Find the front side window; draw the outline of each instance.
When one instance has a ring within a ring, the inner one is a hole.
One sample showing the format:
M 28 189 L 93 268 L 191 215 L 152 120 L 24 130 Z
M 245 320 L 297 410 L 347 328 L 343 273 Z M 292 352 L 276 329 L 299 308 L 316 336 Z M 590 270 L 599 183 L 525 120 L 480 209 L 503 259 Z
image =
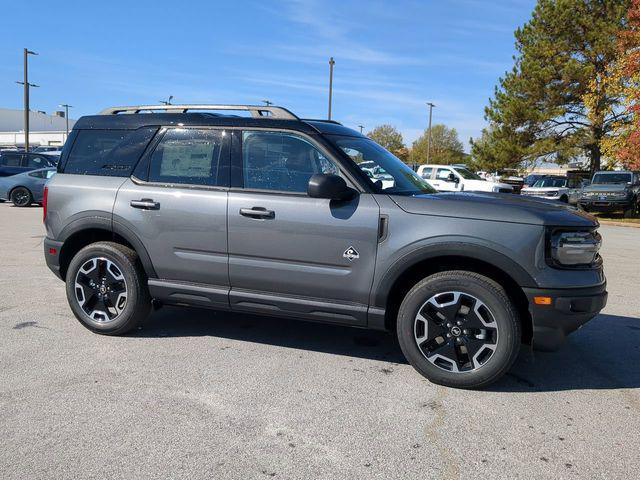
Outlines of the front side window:
M 445 180 L 445 181 L 449 179 L 449 175 L 453 172 L 450 169 L 446 168 L 440 168 L 437 170 L 436 179 L 439 180 Z
M 311 176 L 318 173 L 339 175 L 339 168 L 312 144 L 299 136 L 284 132 L 244 131 L 242 139 L 242 151 L 244 188 L 249 189 L 269 190 L 298 193 L 306 193 Z
M 47 166 L 50 166 L 50 162 L 49 162 L 45 159 L 43 157 L 37 156 L 33 156 L 29 155 L 26 159 L 26 163 L 25 166 L 29 168 L 43 168 Z
M 149 181 L 161 183 L 218 186 L 222 185 L 222 172 L 226 164 L 226 159 L 223 153 L 223 140 L 227 133 L 221 130 L 203 129 L 184 129 L 176 128 L 167 131 L 153 153 L 150 160 Z

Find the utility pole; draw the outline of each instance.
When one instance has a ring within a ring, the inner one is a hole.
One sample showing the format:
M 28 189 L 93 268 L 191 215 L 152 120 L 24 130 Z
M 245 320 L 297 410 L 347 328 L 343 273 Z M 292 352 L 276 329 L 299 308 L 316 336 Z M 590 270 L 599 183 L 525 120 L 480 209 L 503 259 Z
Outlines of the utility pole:
M 164 105 L 171 105 L 171 102 L 174 97 L 172 96 L 174 95 L 170 95 L 167 101 L 161 100 L 158 102 Z
M 432 111 L 434 106 L 435 108 L 435 103 L 428 102 L 427 104 L 429 107 L 429 114 L 428 135 L 428 141 L 427 160 L 427 164 L 431 163 L 430 162 L 431 152 L 432 134 L 431 136 L 432 118 Z
M 68 104 L 60 104 L 59 107 L 61 107 L 65 108 L 66 129 L 66 136 L 65 141 L 67 137 L 68 139 L 69 131 L 69 108 L 73 108 L 74 107 Z
M 333 57 L 331 57 L 329 61 L 330 70 L 329 81 L 329 92 L 328 115 L 328 120 L 331 120 L 332 114 L 332 100 L 333 78 L 333 71 L 335 62 Z
M 24 86 L 24 124 L 25 146 L 25 151 L 28 152 L 29 150 L 29 87 L 40 87 L 35 84 L 30 84 L 28 81 L 28 55 L 36 55 L 38 54 L 25 48 L 24 49 L 24 78 L 22 82 L 15 82 Z
M 263 103 L 268 107 L 272 105 L 274 105 L 272 104 L 274 103 L 269 100 L 262 100 Z
M 357 126 L 359 127 L 361 135 L 363 132 L 364 126 L 362 125 Z

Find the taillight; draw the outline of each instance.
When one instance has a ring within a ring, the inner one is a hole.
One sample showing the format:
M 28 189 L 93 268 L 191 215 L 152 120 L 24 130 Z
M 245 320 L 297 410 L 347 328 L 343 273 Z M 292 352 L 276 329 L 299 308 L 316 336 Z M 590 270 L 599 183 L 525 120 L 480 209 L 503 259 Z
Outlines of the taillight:
M 46 185 L 44 188 L 42 205 L 43 209 L 43 223 L 46 219 L 47 213 L 48 193 L 48 188 Z

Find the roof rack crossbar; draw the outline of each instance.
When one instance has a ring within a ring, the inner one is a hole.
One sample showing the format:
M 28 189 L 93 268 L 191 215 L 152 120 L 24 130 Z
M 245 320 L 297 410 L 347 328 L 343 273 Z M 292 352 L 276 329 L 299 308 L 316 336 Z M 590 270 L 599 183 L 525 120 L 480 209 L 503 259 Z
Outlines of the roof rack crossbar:
M 112 107 L 101 111 L 99 115 L 113 115 L 123 113 L 131 113 L 136 114 L 141 112 L 150 111 L 172 112 L 185 113 L 191 110 L 232 111 L 249 111 L 254 118 L 268 118 L 279 119 L 298 120 L 299 118 L 286 108 L 274 106 L 236 105 L 202 104 L 181 104 L 177 105 L 146 105 L 130 106 Z

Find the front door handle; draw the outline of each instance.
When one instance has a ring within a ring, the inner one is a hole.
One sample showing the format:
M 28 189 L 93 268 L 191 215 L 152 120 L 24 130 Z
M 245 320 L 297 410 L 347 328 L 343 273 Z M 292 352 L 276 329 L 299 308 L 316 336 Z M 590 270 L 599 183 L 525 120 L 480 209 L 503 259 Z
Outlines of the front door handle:
M 241 208 L 239 211 L 240 215 L 252 218 L 264 219 L 271 218 L 275 218 L 275 212 L 271 210 L 268 210 L 262 207 L 254 207 L 250 208 Z
M 160 210 L 160 203 L 148 198 L 144 198 L 139 200 L 133 200 L 129 203 L 131 207 L 145 210 Z

